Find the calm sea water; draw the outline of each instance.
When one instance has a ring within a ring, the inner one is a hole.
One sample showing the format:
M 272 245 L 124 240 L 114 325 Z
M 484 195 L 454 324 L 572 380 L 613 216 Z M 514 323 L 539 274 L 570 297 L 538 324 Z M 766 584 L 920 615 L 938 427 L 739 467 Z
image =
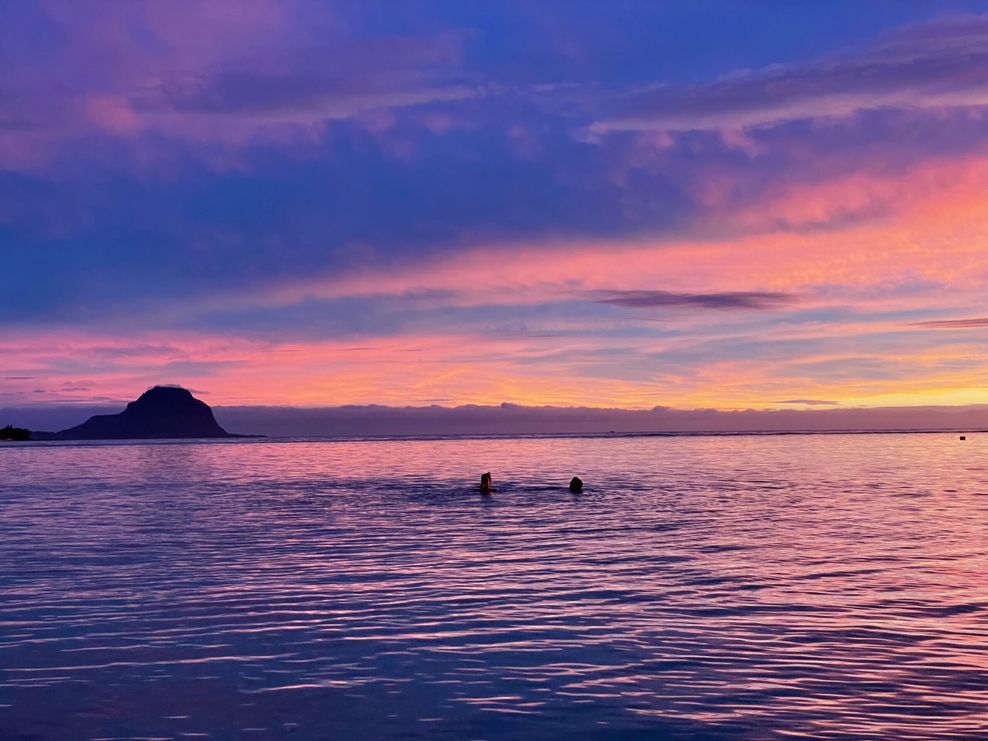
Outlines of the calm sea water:
M 0 447 L 0 738 L 164 738 L 791 738 L 985 738 L 988 724 L 988 437 L 945 434 L 647 438 L 31 445 Z M 500 491 L 484 498 L 473 487 L 488 469 Z M 581 496 L 564 489 L 573 473 L 588 482 Z

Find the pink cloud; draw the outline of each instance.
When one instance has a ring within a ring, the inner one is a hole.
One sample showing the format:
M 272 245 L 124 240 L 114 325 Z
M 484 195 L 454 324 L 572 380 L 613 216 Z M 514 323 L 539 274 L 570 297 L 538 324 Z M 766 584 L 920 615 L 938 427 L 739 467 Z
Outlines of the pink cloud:
M 988 281 L 988 267 L 983 258 L 988 239 L 985 221 L 988 198 L 988 158 L 944 158 L 922 163 L 902 174 L 856 173 L 819 183 L 782 185 L 765 193 L 763 200 L 733 210 L 711 203 L 711 222 L 721 221 L 747 236 L 702 240 L 594 240 L 495 245 L 463 250 L 454 255 L 381 271 L 370 264 L 361 271 L 274 288 L 266 299 L 274 303 L 291 303 L 305 297 L 363 296 L 436 292 L 453 306 L 574 299 L 596 290 L 660 290 L 689 293 L 756 291 L 799 294 L 807 306 L 837 305 L 851 301 L 893 307 L 916 302 L 917 296 L 900 296 L 902 286 L 929 286 L 935 302 L 965 301 Z M 840 213 L 875 214 L 839 229 L 790 231 L 794 227 L 832 221 Z
M 620 336 L 490 337 L 481 332 L 456 335 L 422 335 L 369 339 L 360 345 L 335 341 L 281 342 L 234 341 L 210 335 L 136 335 L 128 338 L 73 334 L 4 335 L 0 357 L 3 367 L 12 369 L 4 383 L 6 405 L 80 399 L 128 399 L 154 383 L 172 382 L 205 391 L 211 404 L 279 404 L 309 406 L 353 403 L 426 404 L 439 397 L 454 403 L 501 403 L 582 405 L 648 408 L 657 404 L 678 407 L 771 408 L 779 398 L 828 398 L 849 406 L 988 402 L 988 392 L 976 392 L 988 367 L 988 353 L 976 342 L 923 341 L 924 333 L 878 345 L 871 334 L 854 335 L 844 326 L 817 332 L 813 349 L 734 359 L 710 357 L 698 364 L 656 364 L 646 377 L 601 376 L 596 366 L 601 353 L 609 349 L 625 363 L 637 364 L 648 355 L 710 343 L 715 337 L 694 336 L 641 342 L 631 355 Z M 864 364 L 886 369 L 880 379 L 858 374 L 855 367 Z M 822 367 L 843 368 L 841 374 L 821 371 Z M 84 377 L 85 393 L 73 390 Z M 902 348 L 909 348 L 909 362 L 903 360 Z
M 346 26 L 328 5 L 295 5 L 260 0 L 209 3 L 107 2 L 95 6 L 53 0 L 45 4 L 49 20 L 64 30 L 64 41 L 29 61 L 15 58 L 5 71 L 5 97 L 0 102 L 0 120 L 15 115 L 22 125 L 0 128 L 0 166 L 31 171 L 51 165 L 61 153 L 99 136 L 127 139 L 136 160 L 163 156 L 167 146 L 136 134 L 146 133 L 235 151 L 260 141 L 286 147 L 303 146 L 335 120 L 430 102 L 456 100 L 475 95 L 471 88 L 448 81 L 446 71 L 458 60 L 462 38 L 449 32 L 424 38 L 346 38 Z M 157 147 L 157 156 L 143 151 Z

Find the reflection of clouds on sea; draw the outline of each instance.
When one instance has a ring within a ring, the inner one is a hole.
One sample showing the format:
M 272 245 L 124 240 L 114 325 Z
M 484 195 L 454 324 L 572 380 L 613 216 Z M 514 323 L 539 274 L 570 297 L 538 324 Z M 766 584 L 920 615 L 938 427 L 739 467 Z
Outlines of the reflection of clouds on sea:
M 320 737 L 345 734 L 515 738 L 536 726 L 551 735 L 656 733 L 716 737 L 777 733 L 902 736 L 918 728 L 937 737 L 988 729 L 981 701 L 986 642 L 979 618 L 986 557 L 981 541 L 988 483 L 979 434 L 960 444 L 955 435 L 867 435 L 498 439 L 281 443 L 267 442 L 29 445 L 0 450 L 0 620 L 7 627 L 0 642 L 0 728 L 7 735 L 155 735 L 232 732 Z M 480 473 L 490 470 L 498 493 L 484 498 L 476 489 Z M 587 483 L 583 495 L 566 490 L 574 473 Z

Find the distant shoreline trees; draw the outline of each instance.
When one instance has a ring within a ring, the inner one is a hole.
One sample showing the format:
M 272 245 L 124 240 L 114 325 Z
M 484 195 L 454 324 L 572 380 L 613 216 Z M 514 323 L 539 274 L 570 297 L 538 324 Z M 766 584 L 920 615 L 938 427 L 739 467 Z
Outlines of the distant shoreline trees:
M 30 439 L 32 433 L 27 429 L 14 427 L 10 425 L 0 428 L 0 440 L 11 441 L 26 441 Z

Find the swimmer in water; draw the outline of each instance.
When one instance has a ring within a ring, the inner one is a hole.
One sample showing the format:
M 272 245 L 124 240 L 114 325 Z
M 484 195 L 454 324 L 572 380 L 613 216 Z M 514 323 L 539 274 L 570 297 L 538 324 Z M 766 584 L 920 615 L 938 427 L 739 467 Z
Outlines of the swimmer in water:
M 583 486 L 583 481 L 578 477 L 574 476 L 570 482 L 568 487 L 570 492 L 574 493 L 578 493 L 582 492 Z
M 491 476 L 490 471 L 486 473 L 482 474 L 480 488 L 480 493 L 487 494 L 498 491 L 492 486 Z

